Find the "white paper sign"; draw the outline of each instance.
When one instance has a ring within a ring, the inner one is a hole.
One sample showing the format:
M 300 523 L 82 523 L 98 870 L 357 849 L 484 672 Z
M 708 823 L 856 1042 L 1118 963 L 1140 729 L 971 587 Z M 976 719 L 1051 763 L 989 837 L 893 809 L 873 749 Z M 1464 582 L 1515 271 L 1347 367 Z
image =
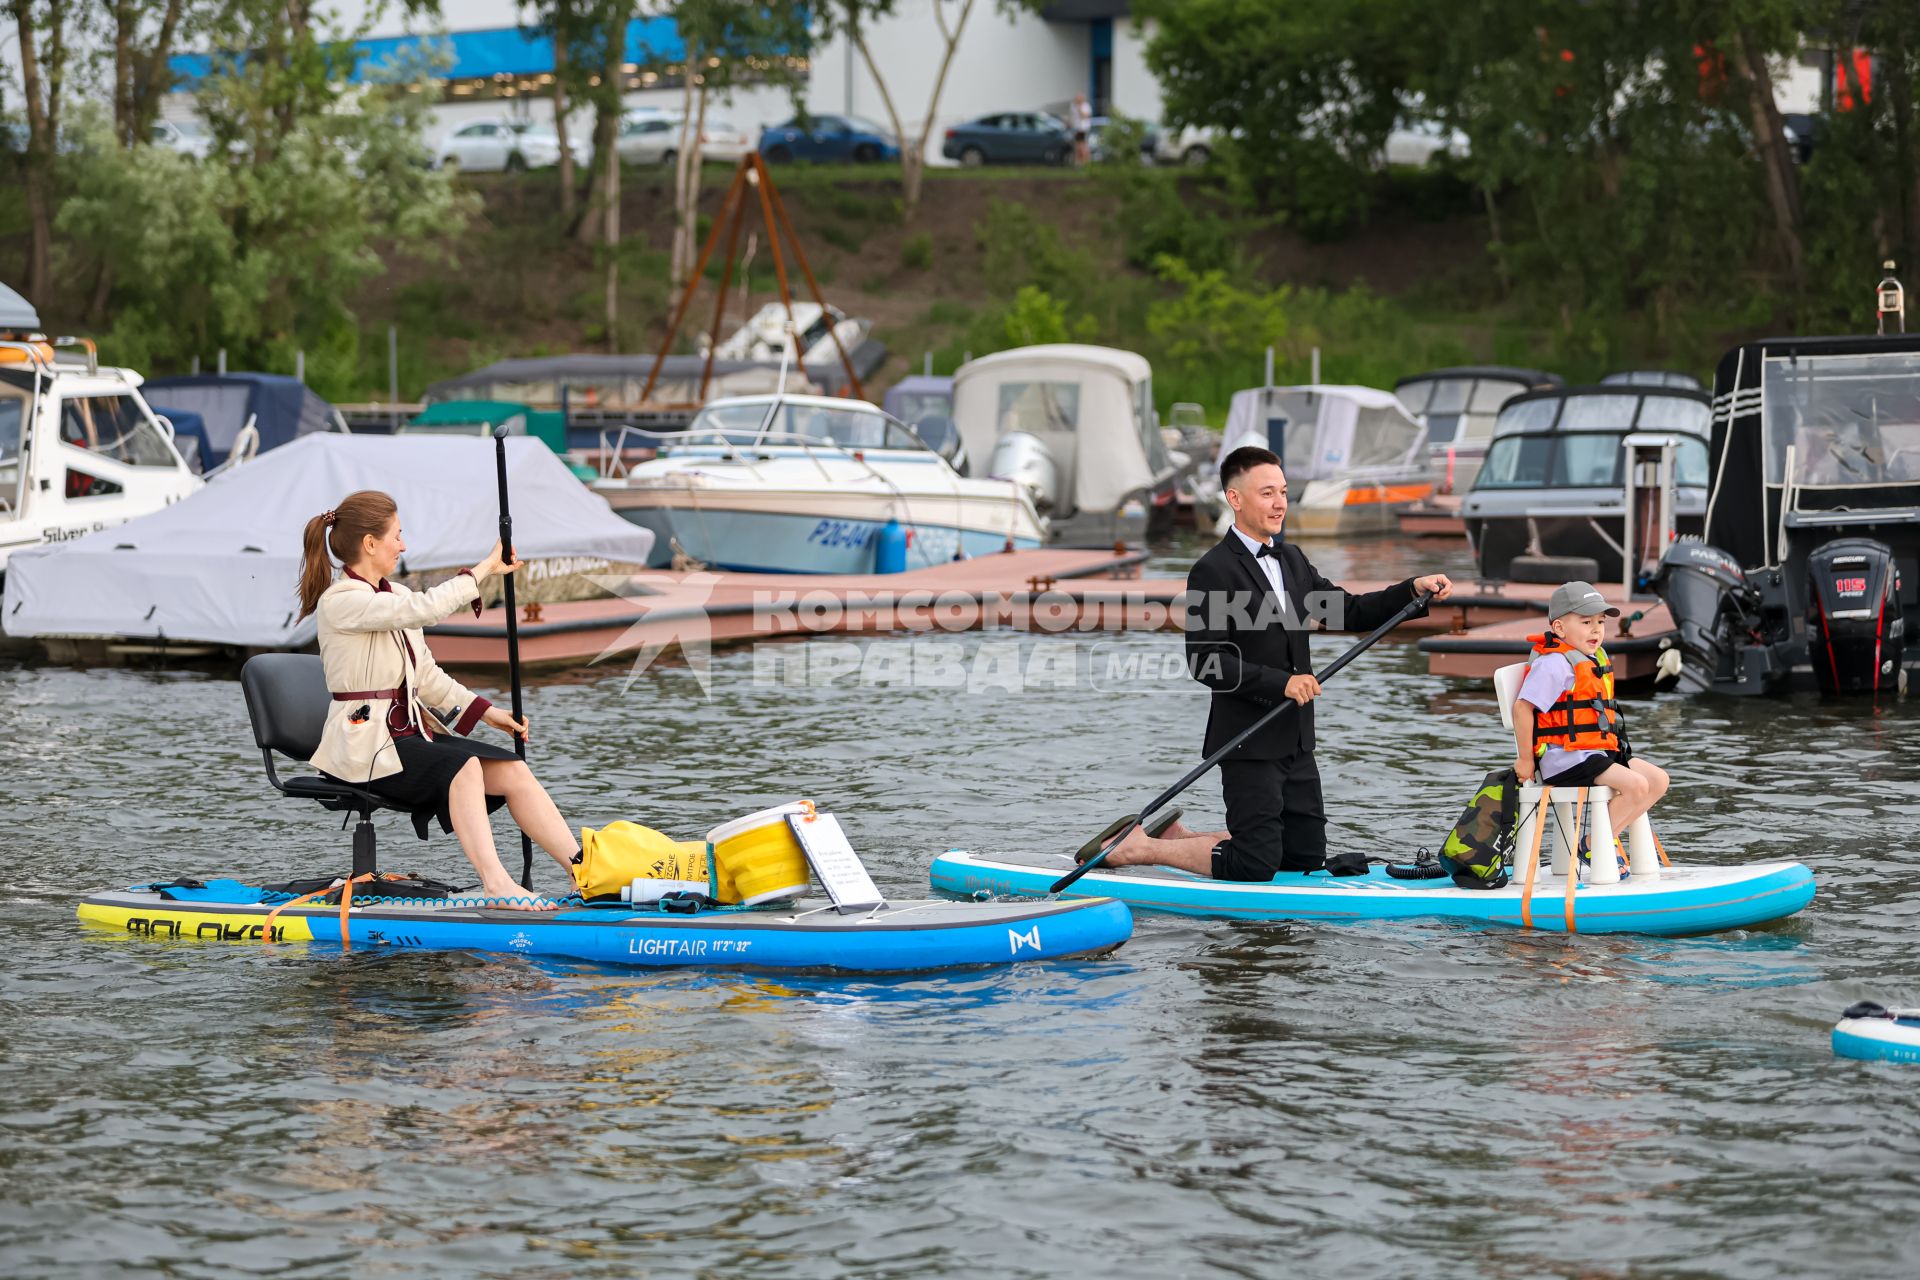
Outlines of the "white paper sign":
M 802 815 L 791 815 L 788 820 L 814 872 L 825 887 L 836 908 L 843 913 L 884 905 L 884 900 L 834 815 L 821 813 L 809 821 Z

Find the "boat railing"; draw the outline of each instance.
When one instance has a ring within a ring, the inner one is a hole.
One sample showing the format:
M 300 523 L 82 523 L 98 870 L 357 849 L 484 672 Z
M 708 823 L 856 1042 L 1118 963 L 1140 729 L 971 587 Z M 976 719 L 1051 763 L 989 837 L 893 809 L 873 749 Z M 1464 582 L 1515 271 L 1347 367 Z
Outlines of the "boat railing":
M 747 451 L 766 446 L 799 448 L 820 468 L 823 478 L 833 478 L 819 462 L 818 453 L 837 455 L 860 464 L 877 476 L 863 454 L 873 449 L 935 453 L 920 442 L 916 448 L 896 444 L 850 445 L 831 439 L 791 432 L 755 431 L 748 439 L 745 432 L 716 427 L 699 431 L 659 431 L 628 424 L 612 432 L 601 431 L 600 470 L 604 479 L 626 479 L 630 470 L 623 457 L 630 439 L 639 447 L 654 448 L 706 444 L 737 451 Z M 751 468 L 755 459 L 744 454 L 733 459 Z

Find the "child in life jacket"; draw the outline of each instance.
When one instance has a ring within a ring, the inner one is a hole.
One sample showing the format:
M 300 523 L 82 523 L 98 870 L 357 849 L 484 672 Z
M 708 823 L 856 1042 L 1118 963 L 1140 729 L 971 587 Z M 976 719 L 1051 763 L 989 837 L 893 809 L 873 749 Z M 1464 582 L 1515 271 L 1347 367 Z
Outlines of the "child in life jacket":
M 1643 759 L 1633 758 L 1623 735 L 1611 668 L 1602 645 L 1606 618 L 1620 615 L 1591 584 L 1575 580 L 1557 588 L 1550 599 L 1548 632 L 1530 638 L 1534 653 L 1513 710 L 1518 753 L 1514 768 L 1523 782 L 1531 780 L 1537 767 L 1542 782 L 1557 787 L 1606 786 L 1614 793 L 1609 809 L 1621 877 L 1627 878 L 1627 861 L 1617 838 L 1668 791 L 1668 773 Z M 1583 864 L 1589 855 L 1584 839 L 1579 851 Z

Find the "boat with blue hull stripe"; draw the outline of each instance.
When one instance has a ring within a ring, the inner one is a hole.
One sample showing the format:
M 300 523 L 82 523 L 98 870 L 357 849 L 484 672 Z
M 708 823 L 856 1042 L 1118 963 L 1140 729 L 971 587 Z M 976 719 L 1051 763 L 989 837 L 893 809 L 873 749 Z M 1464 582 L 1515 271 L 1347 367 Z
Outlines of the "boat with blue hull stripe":
M 1109 898 L 1049 903 L 903 902 L 842 915 L 824 900 L 806 900 L 774 910 L 710 910 L 686 915 L 621 907 L 584 907 L 545 913 L 425 903 L 355 905 L 345 921 L 351 947 L 508 952 L 644 967 L 694 967 L 805 972 L 899 973 L 1094 956 L 1116 949 L 1132 935 L 1129 908 Z M 170 899 L 164 892 L 139 886 L 82 899 L 77 915 L 89 924 L 149 938 L 261 943 L 273 905 L 267 901 L 232 902 Z M 341 946 L 339 907 L 301 904 L 287 907 L 272 919 L 273 942 Z
M 1324 873 L 1281 873 L 1267 883 L 1228 883 L 1160 867 L 1099 868 L 1077 881 L 1070 892 L 1115 897 L 1135 910 L 1199 917 L 1317 921 L 1328 923 L 1442 919 L 1553 932 L 1688 935 L 1751 927 L 1791 916 L 1811 903 L 1816 889 L 1810 869 L 1798 862 L 1769 862 L 1730 867 L 1675 865 L 1656 878 L 1630 879 L 1615 885 L 1578 885 L 1573 895 L 1570 931 L 1565 879 L 1541 872 L 1525 912 L 1518 877 L 1503 890 L 1460 890 L 1448 879 L 1398 880 L 1376 865 L 1367 876 L 1332 877 Z M 955 849 L 935 858 L 931 874 L 933 889 L 946 895 L 1041 895 L 1075 864 L 1065 855 L 1019 854 L 985 855 Z

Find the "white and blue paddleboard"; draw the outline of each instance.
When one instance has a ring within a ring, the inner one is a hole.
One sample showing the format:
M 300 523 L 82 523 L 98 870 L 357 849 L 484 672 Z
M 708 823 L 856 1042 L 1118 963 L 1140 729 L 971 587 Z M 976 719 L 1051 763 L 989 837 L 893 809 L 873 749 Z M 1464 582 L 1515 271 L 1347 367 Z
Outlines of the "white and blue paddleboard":
M 1849 1008 L 1833 1029 L 1831 1039 L 1833 1051 L 1838 1056 L 1852 1059 L 1920 1063 L 1920 1009 L 1890 1009 L 1867 1001 Z
M 899 902 L 842 914 L 825 900 L 804 900 L 774 909 L 713 909 L 685 914 L 615 904 L 532 913 L 460 902 L 412 899 L 356 904 L 343 919 L 337 906 L 300 903 L 275 911 L 274 894 L 235 880 L 214 880 L 193 888 L 141 886 L 89 896 L 77 905 L 82 922 L 145 938 L 424 950 L 449 949 L 561 957 L 619 965 L 822 972 L 898 973 L 1101 955 L 1122 945 L 1132 935 L 1129 908 L 1111 899 L 1065 900 L 1048 903 L 986 903 L 927 900 Z
M 1676 866 L 1664 868 L 1659 878 L 1635 877 L 1613 885 L 1576 884 L 1569 907 L 1566 880 L 1540 868 L 1530 899 L 1524 899 L 1520 875 L 1498 891 L 1455 888 L 1450 879 L 1399 880 L 1376 865 L 1366 876 L 1332 877 L 1325 873 L 1281 873 L 1268 883 L 1222 882 L 1163 867 L 1096 868 L 1067 889 L 1068 894 L 1117 898 L 1135 910 L 1214 918 L 1355 923 L 1384 920 L 1441 919 L 1573 933 L 1699 934 L 1758 925 L 1793 915 L 1811 903 L 1816 889 L 1810 869 L 1798 862 L 1769 862 L 1735 866 Z M 1069 856 L 1046 854 L 979 854 L 956 850 L 936 857 L 931 870 L 933 889 L 944 894 L 1041 896 L 1075 865 Z

